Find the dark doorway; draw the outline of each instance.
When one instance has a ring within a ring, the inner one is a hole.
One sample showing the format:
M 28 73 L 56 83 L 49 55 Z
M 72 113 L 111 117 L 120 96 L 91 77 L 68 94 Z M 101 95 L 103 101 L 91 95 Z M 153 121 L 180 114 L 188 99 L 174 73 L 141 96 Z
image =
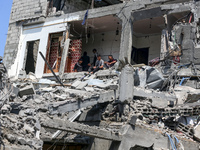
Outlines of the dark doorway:
M 138 64 L 142 64 L 143 63 L 147 65 L 148 65 L 149 50 L 149 48 L 142 48 L 138 49 L 134 47 L 133 48 L 132 53 L 131 57 L 132 55 L 132 59 L 134 63 Z
M 27 58 L 26 56 L 25 70 L 27 74 L 30 72 L 35 73 L 35 69 L 37 60 L 37 57 L 39 45 L 39 40 L 35 41 L 33 41 L 27 42 L 27 49 L 26 51 L 27 55 L 26 54 Z

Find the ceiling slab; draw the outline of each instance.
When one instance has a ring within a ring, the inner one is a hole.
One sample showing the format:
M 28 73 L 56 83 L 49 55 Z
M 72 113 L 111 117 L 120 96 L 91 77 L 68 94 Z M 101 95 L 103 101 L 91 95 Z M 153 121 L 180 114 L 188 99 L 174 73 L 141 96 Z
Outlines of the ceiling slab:
M 120 20 L 116 17 L 112 15 L 108 15 L 110 16 L 106 16 L 98 18 L 88 19 L 85 24 L 86 25 L 82 25 L 82 21 L 79 21 L 71 22 L 71 34 L 75 35 L 75 36 L 83 34 L 81 35 L 84 35 L 86 33 L 86 29 L 87 27 L 87 32 L 90 32 L 92 34 L 98 33 L 102 33 L 106 32 L 113 31 L 117 30 L 117 27 L 120 31 L 121 27 Z
M 160 34 L 163 28 L 164 30 L 165 26 L 165 21 L 164 17 L 158 17 L 154 18 L 150 18 L 138 21 L 136 21 L 133 25 L 133 29 L 135 37 L 136 36 L 143 36 L 155 34 Z

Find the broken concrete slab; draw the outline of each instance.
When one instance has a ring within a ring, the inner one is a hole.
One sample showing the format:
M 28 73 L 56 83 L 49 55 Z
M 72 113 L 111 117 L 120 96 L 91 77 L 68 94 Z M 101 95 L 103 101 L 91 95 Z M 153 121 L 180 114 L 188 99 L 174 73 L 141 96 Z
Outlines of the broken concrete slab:
M 96 128 L 98 127 L 93 127 L 74 122 L 64 121 L 60 119 L 50 119 L 46 120 L 42 120 L 42 126 L 45 127 L 60 130 L 75 133 L 92 137 L 104 139 L 109 140 L 117 141 L 121 141 L 121 137 L 122 138 L 120 134 L 116 132 L 116 133 L 111 132 L 113 131 L 108 131 L 104 129 Z
M 89 81 L 84 81 L 80 83 L 76 88 L 76 89 L 81 90 L 86 86 L 87 86 L 88 82 Z
M 69 100 L 56 102 L 50 103 L 48 107 L 50 114 L 62 114 L 68 112 L 74 111 L 83 108 L 85 108 L 93 106 L 99 103 L 103 103 L 107 102 L 112 101 L 115 99 L 115 95 L 114 91 L 110 91 L 102 92 L 98 95 L 94 95 L 90 97 L 87 97 L 88 92 L 84 91 L 80 91 L 78 94 L 85 94 L 81 96 L 86 96 L 85 99 L 71 99 Z M 70 89 L 71 93 L 73 91 L 79 92 L 79 91 L 80 90 L 74 90 Z
M 112 79 L 106 82 L 107 83 L 99 84 L 97 86 L 98 88 L 107 89 L 109 88 L 113 81 Z
M 152 98 L 152 106 L 158 108 L 166 108 L 168 106 L 169 102 L 165 99 L 159 98 L 154 98 L 156 97 Z
M 148 87 L 150 89 L 157 89 L 161 88 L 164 81 L 164 78 L 160 72 L 156 69 L 152 67 L 148 66 L 143 66 L 145 67 L 139 68 L 138 67 L 137 71 L 139 73 L 135 74 L 136 79 L 137 78 L 139 78 L 139 86 L 144 88 Z
M 198 102 L 196 101 L 200 100 L 200 91 L 199 89 L 195 89 L 191 87 L 187 86 L 178 86 L 174 89 L 176 96 L 177 94 L 178 102 L 179 104 L 184 103 L 189 103 Z
M 25 95 L 30 95 L 35 94 L 35 90 L 33 85 L 31 85 L 33 84 L 29 85 L 19 90 L 19 96 L 22 97 Z
M 84 87 L 84 89 L 88 92 L 94 92 L 94 88 L 92 87 Z
M 82 83 L 80 80 L 76 80 L 72 83 L 71 87 L 75 89 L 77 87 Z
M 101 79 L 106 77 L 111 78 L 119 75 L 118 72 L 117 72 L 114 70 L 101 70 L 97 72 L 96 73 L 97 78 Z
M 65 92 L 70 94 L 71 97 L 79 97 L 83 99 L 86 99 L 92 97 L 93 94 L 94 96 L 94 93 L 88 92 L 83 90 L 71 89 L 65 89 Z
M 176 101 L 176 96 L 174 94 L 170 94 L 167 92 L 158 92 L 153 90 L 140 88 L 138 87 L 134 87 L 134 96 L 142 97 L 146 98 L 150 98 L 155 97 L 164 99 L 168 101 Z
M 134 70 L 132 66 L 128 65 L 126 65 L 122 70 L 120 77 L 120 90 L 119 88 L 120 92 L 119 99 L 121 102 L 129 102 L 133 100 L 134 83 Z

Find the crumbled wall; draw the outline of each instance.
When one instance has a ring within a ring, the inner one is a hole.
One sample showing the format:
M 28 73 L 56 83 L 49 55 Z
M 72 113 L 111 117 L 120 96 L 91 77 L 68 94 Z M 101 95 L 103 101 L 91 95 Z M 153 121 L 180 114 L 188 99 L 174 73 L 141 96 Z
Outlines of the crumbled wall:
M 21 29 L 24 22 L 25 21 L 29 19 L 37 19 L 41 17 L 46 17 L 47 9 L 47 1 L 45 0 L 13 0 L 13 1 L 10 18 L 6 44 L 4 51 L 4 63 L 7 68 L 8 68 L 13 64 L 17 54 L 20 37 L 21 33 Z
M 78 0 L 66 0 L 65 4 L 63 9 L 64 13 L 69 13 L 79 11 L 88 9 L 88 4 L 86 2 Z
M 7 34 L 7 39 L 4 51 L 4 63 L 7 68 L 9 68 L 12 64 L 14 61 L 14 59 L 16 56 L 18 48 L 19 40 L 21 32 L 20 33 L 21 29 L 21 28 L 20 24 L 14 23 L 10 23 L 9 26 Z

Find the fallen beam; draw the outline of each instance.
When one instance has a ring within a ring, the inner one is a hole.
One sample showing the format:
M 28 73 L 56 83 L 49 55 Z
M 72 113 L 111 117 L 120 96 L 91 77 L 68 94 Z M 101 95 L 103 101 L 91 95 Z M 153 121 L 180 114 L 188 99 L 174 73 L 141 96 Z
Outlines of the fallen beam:
M 168 101 L 176 101 L 176 96 L 174 95 L 172 95 L 166 92 L 159 92 L 152 90 L 145 89 L 136 87 L 134 87 L 134 96 L 140 97 L 151 98 L 160 98 L 164 99 Z
M 44 127 L 58 130 L 65 131 L 77 134 L 88 136 L 92 137 L 97 138 L 108 140 L 116 141 L 120 141 L 122 140 L 122 136 L 117 132 L 114 132 L 103 129 L 101 129 L 98 127 L 93 127 L 86 125 L 74 122 L 66 121 L 64 121 L 60 119 L 46 119 L 41 121 L 41 125 Z
M 54 76 L 59 83 L 64 87 L 63 83 L 61 81 L 56 75 L 52 68 L 49 64 L 48 62 L 42 53 L 43 52 L 39 52 L 41 56 L 45 62 L 48 67 L 51 71 Z
M 82 108 L 86 108 L 92 106 L 93 106 L 99 103 L 103 103 L 108 102 L 114 100 L 115 96 L 114 90 L 110 90 L 105 92 L 99 93 L 99 96 L 92 96 L 85 99 L 76 99 L 69 101 L 70 100 L 62 101 L 61 101 L 50 103 L 48 107 L 50 114 L 62 114 L 68 112 L 75 111 Z M 67 93 L 71 94 L 75 94 L 77 97 L 78 95 L 82 97 L 83 95 L 87 95 L 91 92 L 81 91 L 82 90 L 67 89 Z

